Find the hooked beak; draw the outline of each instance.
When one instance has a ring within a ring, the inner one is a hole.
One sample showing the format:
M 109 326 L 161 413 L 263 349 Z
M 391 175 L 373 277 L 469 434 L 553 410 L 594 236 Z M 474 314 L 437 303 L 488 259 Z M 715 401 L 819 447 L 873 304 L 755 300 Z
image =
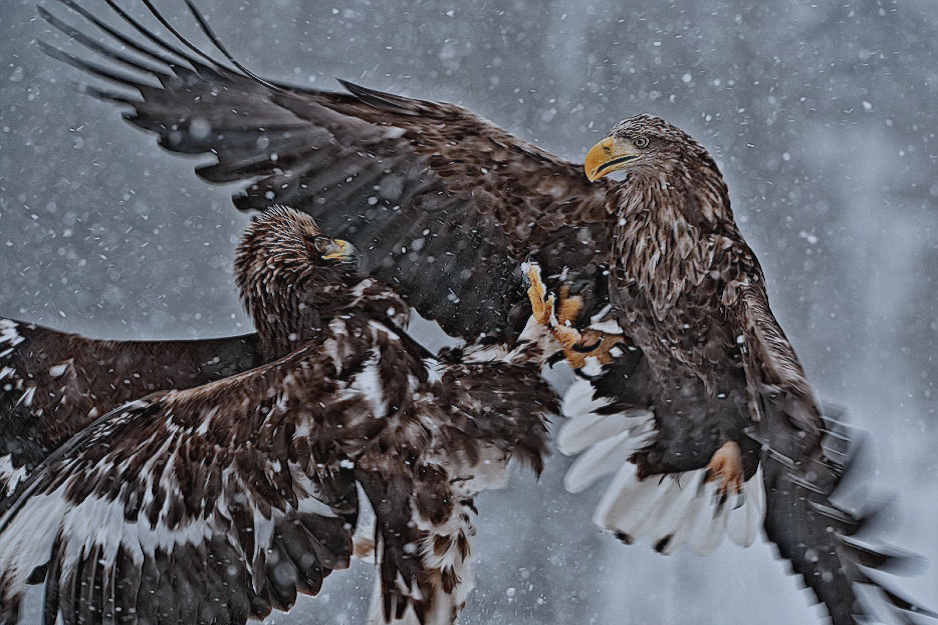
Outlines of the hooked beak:
M 591 148 L 586 157 L 584 164 L 585 175 L 592 182 L 622 168 L 629 162 L 638 158 L 641 155 L 625 142 L 621 143 L 615 141 L 614 137 L 606 137 Z
M 357 249 L 354 245 L 347 241 L 339 239 L 332 239 L 324 248 L 321 255 L 322 259 L 334 261 L 342 263 L 349 263 L 358 264 L 359 258 L 360 257 Z

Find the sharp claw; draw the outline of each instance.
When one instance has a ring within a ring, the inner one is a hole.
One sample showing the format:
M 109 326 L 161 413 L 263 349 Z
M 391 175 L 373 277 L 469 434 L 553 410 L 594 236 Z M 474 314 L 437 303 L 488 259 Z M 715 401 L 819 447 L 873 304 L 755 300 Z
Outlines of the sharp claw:
M 603 366 L 615 359 L 609 351 L 622 340 L 620 336 L 589 330 L 582 333 L 573 326 L 583 306 L 583 299 L 579 296 L 571 296 L 567 284 L 561 288 L 559 301 L 553 294 L 549 294 L 541 276 L 540 266 L 535 262 L 526 262 L 521 265 L 522 273 L 529 285 L 527 292 L 531 304 L 534 321 L 549 328 L 554 337 L 562 346 L 565 358 L 574 369 L 580 369 L 587 365 L 587 358 L 596 358 Z
M 717 492 L 724 498 L 730 494 L 741 494 L 744 480 L 744 472 L 740 447 L 735 441 L 730 440 L 725 442 L 712 456 L 707 468 L 705 482 L 717 481 Z

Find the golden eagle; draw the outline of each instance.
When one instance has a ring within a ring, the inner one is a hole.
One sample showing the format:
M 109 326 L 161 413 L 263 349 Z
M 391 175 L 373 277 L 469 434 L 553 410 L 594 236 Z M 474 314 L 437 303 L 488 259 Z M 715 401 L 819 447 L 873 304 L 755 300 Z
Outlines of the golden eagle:
M 867 576 L 866 569 L 884 568 L 892 558 L 857 541 L 865 519 L 831 500 L 851 458 L 836 428 L 824 421 L 794 352 L 770 310 L 761 267 L 735 225 L 723 176 L 706 150 L 684 132 L 654 115 L 639 115 L 621 123 L 588 154 L 587 167 L 554 156 L 458 106 L 383 93 L 345 82 L 347 94 L 304 88 L 261 79 L 233 59 L 193 8 L 194 15 L 228 62 L 219 62 L 195 47 L 154 11 L 177 41 L 162 38 L 116 8 L 133 35 L 124 34 L 72 2 L 65 3 L 113 42 L 110 46 L 40 9 L 45 20 L 105 59 L 99 63 L 45 46 L 47 53 L 118 87 L 88 90 L 94 96 L 130 107 L 125 119 L 159 136 L 160 146 L 177 153 L 214 155 L 213 161 L 196 168 L 197 175 L 212 183 L 248 182 L 233 202 L 240 209 L 262 209 L 274 202 L 290 204 L 315 216 L 325 229 L 367 251 L 365 271 L 395 288 L 422 316 L 436 320 L 447 333 L 473 340 L 509 341 L 520 334 L 529 314 L 519 264 L 526 259 L 539 263 L 548 287 L 563 296 L 555 327 L 569 360 L 591 378 L 587 387 L 576 387 L 566 409 L 575 416 L 562 434 L 561 446 L 568 451 L 586 450 L 567 483 L 577 489 L 605 471 L 617 473 L 596 519 L 627 542 L 647 533 L 658 550 L 668 552 L 686 539 L 702 552 L 716 545 L 724 528 L 744 545 L 752 540 L 751 523 L 757 522 L 839 625 L 856 623 L 870 615 L 858 586 L 879 590 L 887 605 L 905 610 L 913 607 Z M 621 181 L 605 176 L 619 170 Z
M 4 503 L 0 520 L 0 623 L 17 623 L 28 585 L 44 584 L 43 621 L 65 623 L 197 623 L 240 624 L 292 606 L 298 593 L 316 594 L 330 571 L 348 566 L 358 510 L 357 485 L 361 486 L 376 514 L 375 547 L 380 568 L 371 622 L 453 623 L 470 589 L 473 497 L 479 490 L 504 484 L 509 458 L 541 470 L 547 439 L 546 418 L 559 409 L 556 395 L 539 375 L 548 333 L 534 321 L 524 338 L 498 360 L 436 359 L 399 329 L 410 313 L 402 299 L 348 262 L 350 245 L 322 236 L 310 216 L 279 206 L 255 217 L 237 252 L 236 273 L 243 301 L 256 322 L 264 365 L 186 390 L 161 391 L 139 398 L 100 417 L 50 454 Z

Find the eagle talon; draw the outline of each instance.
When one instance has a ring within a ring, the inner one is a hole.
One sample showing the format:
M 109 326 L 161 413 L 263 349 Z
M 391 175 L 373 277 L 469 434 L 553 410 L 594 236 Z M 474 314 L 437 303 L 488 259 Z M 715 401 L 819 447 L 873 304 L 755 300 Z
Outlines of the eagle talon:
M 554 294 L 548 294 L 545 286 L 541 277 L 540 267 L 537 263 L 531 262 L 523 264 L 523 271 L 529 282 L 530 286 L 527 291 L 532 308 L 532 313 L 536 321 L 540 324 L 546 326 L 552 325 L 552 318 L 554 314 L 555 302 Z
M 549 328 L 552 334 L 562 347 L 565 359 L 575 370 L 585 367 L 588 358 L 595 357 L 603 365 L 610 363 L 614 359 L 610 351 L 617 344 L 621 342 L 621 337 L 589 329 L 581 332 L 572 325 L 583 308 L 583 298 L 577 295 L 570 295 L 569 285 L 564 285 L 561 289 L 559 298 L 548 292 L 541 275 L 540 266 L 534 262 L 525 262 L 522 266 L 522 271 L 530 285 L 527 291 L 532 308 L 532 314 L 536 322 Z
M 725 442 L 713 455 L 707 466 L 704 482 L 717 482 L 717 492 L 724 498 L 731 494 L 741 494 L 744 480 L 744 474 L 741 451 L 739 445 L 734 441 L 730 440 Z

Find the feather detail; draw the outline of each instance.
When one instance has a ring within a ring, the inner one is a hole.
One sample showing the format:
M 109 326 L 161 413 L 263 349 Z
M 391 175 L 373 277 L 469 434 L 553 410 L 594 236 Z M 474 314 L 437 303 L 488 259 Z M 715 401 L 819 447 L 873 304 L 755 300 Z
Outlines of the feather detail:
M 762 523 L 765 510 L 765 497 L 760 470 L 743 484 L 742 493 L 725 498 L 719 494 L 717 482 L 707 482 L 707 469 L 638 478 L 638 466 L 631 461 L 634 454 L 652 441 L 656 435 L 654 414 L 648 410 L 630 409 L 612 412 L 610 400 L 595 397 L 594 387 L 588 380 L 578 380 L 567 390 L 562 407 L 567 420 L 558 436 L 558 448 L 566 455 L 579 454 L 564 477 L 565 488 L 571 492 L 579 492 L 607 474 L 616 474 L 607 486 L 592 519 L 601 528 L 612 532 L 625 542 L 630 543 L 647 536 L 655 549 L 663 553 L 670 553 L 686 542 L 696 553 L 709 553 L 718 546 L 725 534 L 742 547 L 752 544 Z

